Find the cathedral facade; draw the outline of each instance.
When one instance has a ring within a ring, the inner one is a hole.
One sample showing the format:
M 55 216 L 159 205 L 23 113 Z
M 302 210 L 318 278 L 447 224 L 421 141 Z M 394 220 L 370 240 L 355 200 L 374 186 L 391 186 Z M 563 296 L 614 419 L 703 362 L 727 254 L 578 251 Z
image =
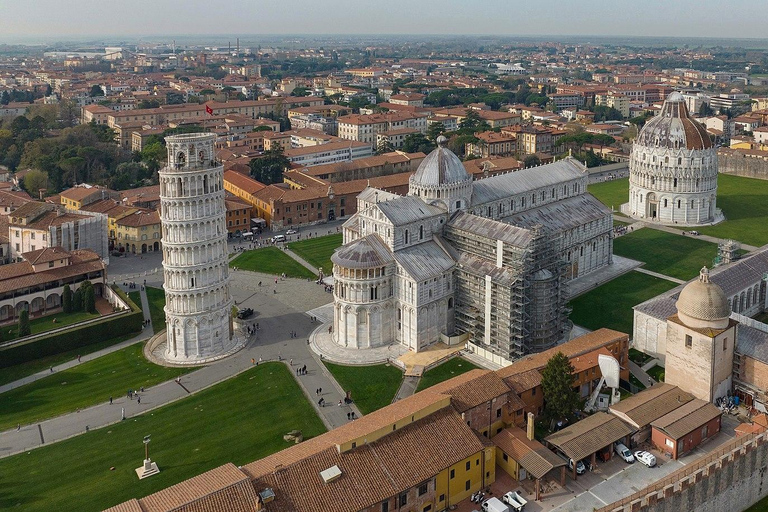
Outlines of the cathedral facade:
M 720 220 L 716 207 L 718 164 L 716 150 L 703 125 L 691 118 L 682 94 L 673 91 L 667 98 L 660 113 L 645 124 L 634 142 L 630 159 L 630 176 L 629 203 L 623 206 L 623 212 L 637 219 L 671 225 L 693 226 L 711 224 Z
M 368 187 L 358 197 L 358 212 L 343 225 L 344 245 L 331 257 L 334 264 L 334 342 L 346 347 L 369 348 L 399 343 L 416 352 L 440 340 L 449 343 L 467 342 L 509 360 L 550 347 L 567 338 L 571 325 L 567 317 L 567 282 L 612 263 L 612 212 L 587 193 L 587 174 L 583 165 L 570 157 L 555 163 L 473 181 L 458 157 L 445 147 L 445 139 L 440 137 L 437 149 L 428 155 L 410 179 L 409 196 L 400 196 Z

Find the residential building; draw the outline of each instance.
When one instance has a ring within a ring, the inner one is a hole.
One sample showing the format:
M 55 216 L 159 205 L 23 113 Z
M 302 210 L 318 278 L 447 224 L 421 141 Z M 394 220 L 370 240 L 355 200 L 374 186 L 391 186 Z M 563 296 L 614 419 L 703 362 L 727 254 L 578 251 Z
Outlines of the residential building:
M 240 235 L 241 233 L 250 231 L 252 206 L 244 201 L 234 197 L 225 197 L 227 231 L 229 236 L 236 235 Z
M 390 112 L 382 114 L 358 115 L 349 115 L 338 118 L 338 136 L 344 139 L 366 143 L 374 150 L 377 142 L 377 134 L 398 129 L 411 128 L 416 130 L 420 133 L 426 133 L 426 114 L 413 114 L 401 112 Z
M 475 142 L 467 143 L 465 151 L 467 155 L 473 155 L 482 158 L 488 158 L 492 156 L 512 156 L 518 151 L 518 139 L 516 134 L 503 131 L 495 132 L 491 131 L 478 133 L 475 135 L 479 141 Z
M 612 90 L 605 94 L 597 94 L 595 97 L 595 106 L 604 106 L 615 109 L 620 112 L 623 118 L 628 118 L 630 114 L 630 98 L 626 95 L 617 93 Z
M 116 232 L 116 236 L 115 241 L 117 250 L 137 254 L 161 251 L 161 244 L 162 232 L 159 214 L 157 210 L 142 210 L 132 212 L 115 220 Z

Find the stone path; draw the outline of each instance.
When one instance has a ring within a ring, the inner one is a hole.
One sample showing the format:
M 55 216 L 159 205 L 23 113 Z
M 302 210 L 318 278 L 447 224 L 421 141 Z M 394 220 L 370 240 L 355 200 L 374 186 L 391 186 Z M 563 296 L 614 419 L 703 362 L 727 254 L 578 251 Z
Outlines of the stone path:
M 304 311 L 316 308 L 330 300 L 330 295 L 324 292 L 322 287 L 296 279 L 281 280 L 277 286 L 278 294 L 272 294 L 273 286 L 258 286 L 259 280 L 269 283 L 273 276 L 238 270 L 233 278 L 232 294 L 241 306 L 254 308 L 261 328 L 244 349 L 230 357 L 180 377 L 180 382 L 171 380 L 146 389 L 141 395 L 141 405 L 125 396 L 113 397 L 113 404 L 108 403 L 109 397 L 105 395 L 103 403 L 77 412 L 64 415 L 35 424 L 22 426 L 19 432 L 14 429 L 0 433 L 0 458 L 84 433 L 87 427 L 91 429 L 103 427 L 120 421 L 123 408 L 127 418 L 150 411 L 226 380 L 250 368 L 259 361 L 281 361 L 292 368 L 307 365 L 307 375 L 296 376 L 297 381 L 328 429 L 335 428 L 349 421 L 347 414 L 353 411 L 359 418 L 360 412 L 354 404 L 338 406 L 345 394 L 307 343 L 308 337 L 317 326 Z M 327 406 L 321 408 L 317 403 L 321 395 Z M 160 283 L 147 282 L 152 287 Z M 322 395 L 315 393 L 322 387 Z
M 299 263 L 310 271 L 315 274 L 319 274 L 319 270 L 313 266 L 308 263 L 308 262 L 291 250 L 286 247 L 283 252 Z M 324 269 L 325 273 L 329 269 Z
M 685 284 L 687 281 L 682 280 L 675 278 L 659 273 L 645 269 L 640 267 L 634 269 L 635 271 L 652 276 L 663 279 L 679 284 Z
M 393 403 L 397 401 L 408 397 L 414 394 L 417 387 L 421 379 L 420 377 L 412 376 L 405 376 L 398 391 L 393 399 Z
M 683 236 L 690 236 L 694 238 L 703 240 L 717 244 L 725 240 L 715 237 L 703 234 L 697 235 L 683 235 L 683 231 L 695 230 L 695 227 L 691 228 L 679 229 L 679 228 L 641 221 L 635 224 L 636 226 L 639 224 L 645 227 Z M 758 247 L 738 242 L 741 244 L 741 248 L 750 252 L 758 250 Z
M 651 385 L 658 383 L 652 378 L 635 363 L 629 359 L 628 366 L 631 374 L 635 376 L 641 383 L 647 387 Z

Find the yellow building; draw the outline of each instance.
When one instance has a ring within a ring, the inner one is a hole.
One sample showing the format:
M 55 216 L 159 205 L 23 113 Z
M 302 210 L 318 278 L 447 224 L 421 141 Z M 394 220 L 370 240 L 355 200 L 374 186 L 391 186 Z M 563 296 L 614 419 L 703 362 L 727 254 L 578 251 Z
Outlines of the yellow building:
M 595 97 L 595 105 L 611 107 L 619 111 L 624 118 L 628 118 L 630 113 L 630 98 L 622 94 L 611 92 L 604 94 L 597 94 Z
M 160 251 L 161 247 L 161 239 L 162 233 L 159 215 L 157 211 L 138 209 L 138 210 L 115 221 L 116 239 L 115 249 L 135 254 Z

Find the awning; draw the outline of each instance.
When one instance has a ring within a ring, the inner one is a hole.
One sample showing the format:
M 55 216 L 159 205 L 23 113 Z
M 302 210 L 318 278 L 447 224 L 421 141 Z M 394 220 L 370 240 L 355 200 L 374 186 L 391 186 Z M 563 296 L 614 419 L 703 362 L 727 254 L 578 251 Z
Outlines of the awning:
M 580 421 L 566 427 L 561 430 L 550 435 L 544 441 L 557 448 L 568 457 L 576 461 L 583 459 L 624 438 L 633 433 L 635 429 L 615 416 L 602 412 L 598 412 Z

